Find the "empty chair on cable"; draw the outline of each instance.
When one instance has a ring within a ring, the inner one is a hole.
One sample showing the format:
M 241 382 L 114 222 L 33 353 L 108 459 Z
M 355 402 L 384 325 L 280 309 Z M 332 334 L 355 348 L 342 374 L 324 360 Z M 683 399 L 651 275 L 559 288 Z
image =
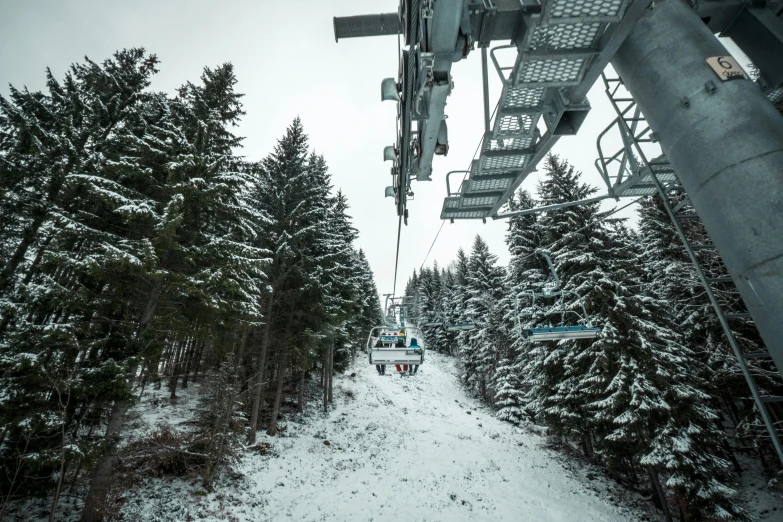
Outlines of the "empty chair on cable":
M 529 328 L 522 331 L 524 337 L 532 341 L 541 341 L 571 339 L 594 339 L 599 337 L 601 332 L 601 328 L 578 325 L 576 326 L 566 326 L 543 328 Z
M 552 282 L 543 288 L 541 292 L 529 291 L 524 293 L 532 298 L 534 304 L 536 297 L 543 298 L 559 297 L 559 305 L 550 308 L 548 315 L 560 314 L 562 323 L 566 314 L 576 315 L 580 321 L 587 322 L 587 314 L 583 301 L 579 301 L 579 296 L 571 291 L 563 290 L 553 262 L 550 256 L 546 251 L 541 250 L 537 252 L 546 260 L 552 276 Z M 528 328 L 521 328 L 518 315 L 518 299 L 515 298 L 517 313 L 515 320 L 518 330 L 525 339 L 532 341 L 545 341 L 569 339 L 595 339 L 600 337 L 602 328 L 589 325 L 560 326 L 554 327 Z M 580 303 L 583 315 L 573 310 L 567 309 L 564 302 L 564 297 L 567 293 L 571 295 Z

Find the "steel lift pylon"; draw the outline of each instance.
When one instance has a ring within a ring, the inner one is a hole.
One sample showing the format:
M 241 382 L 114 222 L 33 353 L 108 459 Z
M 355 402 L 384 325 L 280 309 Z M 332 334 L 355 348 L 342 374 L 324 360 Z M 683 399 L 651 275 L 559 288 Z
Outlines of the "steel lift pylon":
M 720 294 L 736 295 L 737 291 L 732 279 L 724 272 L 705 265 L 705 255 L 716 251 L 713 243 L 693 243 L 688 230 L 701 220 L 691 204 L 689 196 L 680 183 L 670 162 L 661 152 L 660 146 L 645 117 L 619 78 L 609 78 L 603 75 L 605 90 L 617 117 L 607 129 L 598 136 L 597 145 L 599 153 L 596 165 L 604 178 L 610 180 L 612 186 L 622 187 L 631 178 L 638 178 L 629 190 L 634 195 L 649 195 L 654 192 L 660 199 L 677 235 L 682 243 L 715 314 L 746 382 L 760 417 L 779 459 L 783 462 L 783 445 L 780 440 L 783 435 L 783 409 L 772 406 L 783 404 L 783 397 L 769 394 L 761 390 L 754 376 L 754 371 L 765 371 L 753 365 L 772 358 L 768 351 L 747 351 L 739 341 L 732 328 L 732 322 L 753 322 L 750 314 L 744 311 L 731 313 L 724 310 Z M 621 137 L 622 147 L 613 154 L 604 154 L 601 142 L 612 131 Z M 654 153 L 654 159 L 648 159 Z

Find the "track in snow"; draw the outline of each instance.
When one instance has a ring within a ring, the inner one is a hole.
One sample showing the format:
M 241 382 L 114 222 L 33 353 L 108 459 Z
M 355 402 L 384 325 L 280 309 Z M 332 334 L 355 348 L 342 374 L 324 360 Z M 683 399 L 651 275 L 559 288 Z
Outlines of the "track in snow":
M 335 409 L 328 414 L 314 417 L 304 425 L 288 424 L 288 437 L 269 439 L 279 456 L 268 458 L 248 458 L 240 465 L 242 495 L 262 503 L 255 509 L 230 510 L 239 520 L 440 521 L 512 520 L 517 521 L 605 521 L 638 520 L 641 514 L 613 505 L 586 486 L 587 482 L 561 466 L 554 452 L 543 448 L 543 437 L 522 431 L 495 418 L 476 401 L 467 397 L 458 382 L 453 360 L 431 352 L 415 377 L 402 377 L 388 367 L 393 375 L 382 377 L 361 357 L 355 363 L 356 378 L 342 377 L 335 378 Z

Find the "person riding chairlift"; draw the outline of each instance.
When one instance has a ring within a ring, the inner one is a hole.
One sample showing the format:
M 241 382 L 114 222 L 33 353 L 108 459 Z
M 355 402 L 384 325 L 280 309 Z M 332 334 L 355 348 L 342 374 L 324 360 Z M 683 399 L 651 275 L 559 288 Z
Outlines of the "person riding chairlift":
M 412 350 L 421 350 L 421 348 L 418 344 L 418 342 L 416 338 L 411 338 L 411 343 L 409 348 Z M 411 365 L 411 375 L 415 375 L 417 372 L 419 366 L 418 364 L 416 365 Z
M 406 347 L 405 342 L 403 338 L 399 338 L 396 343 L 395 347 L 398 348 L 404 348 Z M 399 372 L 408 371 L 408 365 L 402 365 L 396 364 L 398 365 L 395 365 L 397 371 Z
M 381 375 L 385 375 L 385 369 L 386 365 L 376 365 L 376 368 L 380 376 Z M 383 348 L 383 344 L 381 340 L 379 338 L 376 344 L 375 343 L 375 348 Z

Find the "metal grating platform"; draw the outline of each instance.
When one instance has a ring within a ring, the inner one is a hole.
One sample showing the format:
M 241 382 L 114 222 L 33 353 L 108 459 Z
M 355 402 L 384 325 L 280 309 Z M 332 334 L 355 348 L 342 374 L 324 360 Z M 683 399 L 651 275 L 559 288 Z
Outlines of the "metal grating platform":
M 549 22 L 554 23 L 566 20 L 577 19 L 584 21 L 592 21 L 615 22 L 620 21 L 622 10 L 625 6 L 626 2 L 622 0 L 554 0 L 547 11 Z
M 590 85 L 583 89 L 582 82 L 593 83 L 600 72 L 593 73 L 594 68 L 603 68 L 608 60 L 601 53 L 613 36 L 607 30 L 613 24 L 635 24 L 643 9 L 628 10 L 630 0 L 553 0 L 543 3 L 541 12 L 524 15 L 524 31 L 520 31 L 514 44 L 494 48 L 490 53 L 495 68 L 503 83 L 503 88 L 491 129 L 485 135 L 479 158 L 473 162 L 469 174 L 460 191 L 445 198 L 441 219 L 478 219 L 497 216 L 498 211 L 561 135 L 575 134 L 590 106 L 583 97 Z M 513 63 L 500 64 L 499 52 L 513 48 L 517 54 Z M 547 129 L 542 135 L 538 128 L 542 119 Z M 641 181 L 635 190 L 647 190 L 646 184 Z M 628 11 L 635 11 L 631 17 L 625 17 Z M 486 192 L 498 192 L 490 197 Z M 614 34 L 624 33 L 615 29 Z

